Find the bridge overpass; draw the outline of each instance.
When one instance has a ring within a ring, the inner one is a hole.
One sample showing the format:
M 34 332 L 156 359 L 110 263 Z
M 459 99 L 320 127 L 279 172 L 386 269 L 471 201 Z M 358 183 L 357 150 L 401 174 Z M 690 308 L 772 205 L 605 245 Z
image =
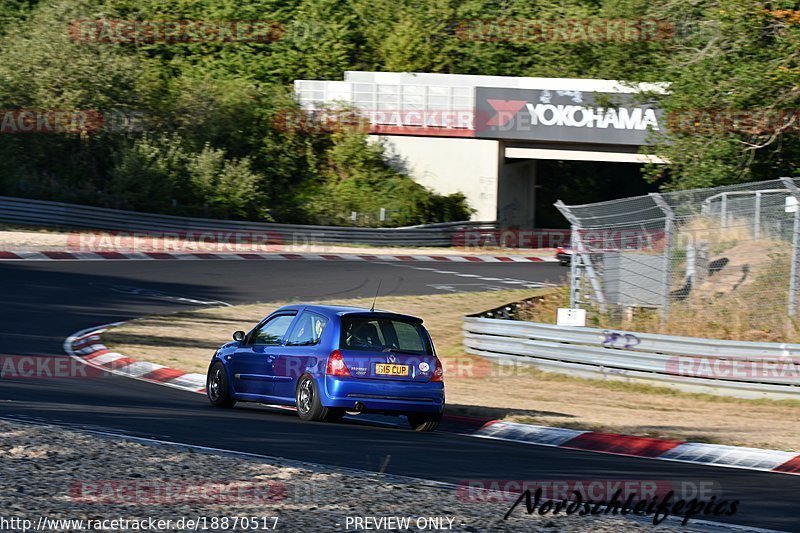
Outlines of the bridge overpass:
M 385 145 L 393 164 L 422 184 L 442 194 L 462 192 L 475 210 L 475 220 L 497 220 L 501 225 L 529 228 L 545 225 L 536 210 L 549 210 L 553 200 L 542 189 L 555 190 L 565 177 L 546 161 L 587 162 L 578 171 L 637 178 L 639 167 L 645 162 L 664 163 L 660 157 L 638 153 L 642 147 L 652 143 L 663 129 L 662 111 L 654 104 L 653 95 L 666 93 L 666 83 L 630 84 L 614 80 L 347 71 L 343 81 L 295 80 L 295 93 L 302 108 L 311 113 L 330 113 L 330 109 L 354 109 L 368 121 L 368 132 Z M 619 188 L 609 182 L 609 189 Z M 591 200 L 606 199 L 601 195 Z

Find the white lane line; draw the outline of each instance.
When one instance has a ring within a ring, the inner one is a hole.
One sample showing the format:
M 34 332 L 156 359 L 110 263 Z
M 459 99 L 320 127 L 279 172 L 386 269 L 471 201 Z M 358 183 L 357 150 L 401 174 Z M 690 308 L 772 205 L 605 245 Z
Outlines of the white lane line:
M 455 271 L 441 270 L 433 268 L 399 263 L 381 262 L 381 264 L 423 271 L 427 271 L 445 275 L 451 275 L 463 278 L 469 278 L 482 281 L 499 282 L 508 285 L 519 285 L 528 289 L 540 288 L 553 285 L 547 283 L 516 279 L 514 278 L 506 278 L 486 277 L 475 274 L 463 273 Z M 427 285 L 440 290 L 459 292 L 453 287 L 460 284 L 431 284 Z M 497 290 L 493 288 L 490 290 Z

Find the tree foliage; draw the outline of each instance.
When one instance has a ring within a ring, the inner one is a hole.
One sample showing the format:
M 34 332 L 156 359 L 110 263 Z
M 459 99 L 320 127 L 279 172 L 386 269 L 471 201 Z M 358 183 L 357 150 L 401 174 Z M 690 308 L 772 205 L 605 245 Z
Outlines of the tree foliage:
M 800 12 L 795 2 L 772 2 L 767 4 L 749 0 L 718 0 L 711 2 L 698 2 L 682 20 L 674 20 L 682 29 L 674 60 L 665 62 L 664 78 L 671 83 L 669 95 L 661 100 L 668 117 L 672 118 L 673 127 L 655 148 L 671 161 L 669 188 L 675 189 L 711 186 L 768 179 L 799 174 L 800 138 Z M 677 4 L 668 2 L 655 11 L 656 15 L 675 18 Z M 651 177 L 660 176 L 664 170 L 652 168 Z
M 387 224 L 413 224 L 466 218 L 470 212 L 462 195 L 439 196 L 417 184 L 388 161 L 381 146 L 357 131 L 330 132 L 285 126 L 284 117 L 299 117 L 290 82 L 296 79 L 340 79 L 344 70 L 424 71 L 449 73 L 553 77 L 579 77 L 670 82 L 670 95 L 658 96 L 669 117 L 700 111 L 796 111 L 800 92 L 800 17 L 793 2 L 760 3 L 753 0 L 540 0 L 466 1 L 442 0 L 201 0 L 167 3 L 154 0 L 0 0 L 0 109 L 88 110 L 137 116 L 136 124 L 116 128 L 108 118 L 100 130 L 46 135 L 0 134 L 0 193 L 154 211 L 300 223 L 349 224 L 352 210 L 363 214 L 357 223 L 377 225 L 381 207 L 389 213 Z M 659 139 L 654 149 L 673 164 L 649 168 L 649 179 L 664 179 L 669 188 L 708 186 L 798 173 L 797 116 L 792 124 L 761 128 L 735 126 L 702 129 L 686 119 Z M 130 42 L 113 44 L 78 40 L 70 25 L 81 20 L 267 20 L 280 30 L 270 42 Z M 529 38 L 510 29 L 515 21 L 611 20 L 656 20 L 673 28 L 674 34 L 629 40 L 613 34 L 601 40 Z

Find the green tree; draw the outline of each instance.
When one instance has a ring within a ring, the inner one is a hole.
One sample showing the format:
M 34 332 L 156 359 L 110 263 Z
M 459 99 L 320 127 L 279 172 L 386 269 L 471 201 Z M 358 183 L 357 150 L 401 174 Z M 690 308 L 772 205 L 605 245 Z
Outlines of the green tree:
M 672 126 L 653 150 L 666 156 L 671 163 L 666 171 L 670 179 L 669 188 L 680 189 L 770 179 L 780 176 L 798 174 L 800 147 L 797 109 L 800 104 L 800 22 L 793 2 L 775 2 L 770 5 L 744 0 L 720 0 L 698 3 L 688 17 L 674 22 L 684 28 L 673 59 L 665 63 L 664 78 L 670 81 L 670 94 L 661 100 Z M 675 4 L 666 2 L 653 9 L 656 16 L 674 13 Z M 650 169 L 650 178 L 661 176 L 666 169 L 654 167 Z

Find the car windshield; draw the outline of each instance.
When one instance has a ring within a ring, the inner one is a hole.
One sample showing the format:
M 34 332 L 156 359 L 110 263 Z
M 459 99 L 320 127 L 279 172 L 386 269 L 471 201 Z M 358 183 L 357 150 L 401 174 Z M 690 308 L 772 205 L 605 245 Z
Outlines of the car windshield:
M 432 355 L 432 349 L 430 341 L 425 329 L 421 324 L 406 320 L 372 317 L 344 317 L 342 321 L 342 335 L 340 343 L 340 347 L 344 349 L 370 351 L 388 351 L 425 355 Z

